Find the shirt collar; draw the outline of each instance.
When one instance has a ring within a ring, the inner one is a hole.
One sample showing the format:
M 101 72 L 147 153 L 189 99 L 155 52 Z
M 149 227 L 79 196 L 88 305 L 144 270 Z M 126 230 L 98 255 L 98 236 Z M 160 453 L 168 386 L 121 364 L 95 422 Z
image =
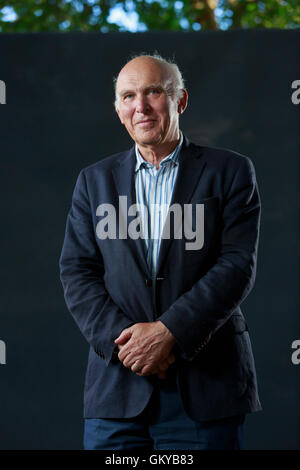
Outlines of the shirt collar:
M 171 161 L 173 161 L 175 165 L 179 165 L 178 164 L 179 155 L 183 140 L 183 134 L 180 130 L 180 139 L 178 144 L 171 154 L 170 154 L 163 159 L 160 163 L 162 166 Z M 150 168 L 154 166 L 153 164 L 144 160 L 139 151 L 137 144 L 135 144 L 136 162 L 135 172 L 136 172 L 142 168 Z

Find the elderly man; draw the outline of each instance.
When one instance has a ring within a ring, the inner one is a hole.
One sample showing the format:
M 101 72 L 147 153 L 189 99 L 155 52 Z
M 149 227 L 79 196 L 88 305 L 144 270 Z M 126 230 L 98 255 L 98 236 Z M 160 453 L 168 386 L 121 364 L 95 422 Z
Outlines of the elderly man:
M 260 217 L 260 201 L 253 165 L 249 158 L 228 150 L 200 146 L 191 143 L 179 129 L 179 117 L 186 109 L 188 97 L 178 66 L 157 55 L 140 55 L 129 61 L 121 70 L 115 83 L 116 98 L 115 109 L 135 144 L 130 150 L 110 156 L 82 170 L 76 184 L 67 223 L 64 243 L 60 261 L 61 278 L 68 307 L 90 347 L 84 394 L 84 414 L 85 420 L 84 449 L 241 449 L 245 414 L 260 410 L 255 368 L 247 325 L 239 306 L 254 286 Z

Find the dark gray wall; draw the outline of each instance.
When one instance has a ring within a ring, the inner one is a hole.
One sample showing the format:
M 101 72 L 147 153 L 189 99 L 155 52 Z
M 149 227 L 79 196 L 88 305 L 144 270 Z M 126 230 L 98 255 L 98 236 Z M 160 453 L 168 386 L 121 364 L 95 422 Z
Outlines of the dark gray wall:
M 299 233 L 296 212 L 298 205 L 299 107 L 291 102 L 291 82 L 300 78 L 299 31 L 245 31 L 193 33 L 31 34 L 0 34 L 0 79 L 7 83 L 7 104 L 0 106 L 1 182 L 1 270 L 0 337 L 7 345 L 7 363 L 0 366 L 0 449 L 79 449 L 82 445 L 82 394 L 88 347 L 65 306 L 59 278 L 58 262 L 64 234 L 65 222 L 75 181 L 80 169 L 108 155 L 130 147 L 132 143 L 113 109 L 112 75 L 117 73 L 130 53 L 159 51 L 163 56 L 174 57 L 183 71 L 189 92 L 189 106 L 182 118 L 181 127 L 190 139 L 198 143 L 230 148 L 251 157 L 256 169 L 263 211 L 256 286 L 242 307 L 249 325 L 256 364 L 263 411 L 247 416 L 246 449 L 300 449 L 300 367 L 291 363 L 291 341 L 300 338 L 299 297 L 297 289 L 299 249 L 296 244 Z

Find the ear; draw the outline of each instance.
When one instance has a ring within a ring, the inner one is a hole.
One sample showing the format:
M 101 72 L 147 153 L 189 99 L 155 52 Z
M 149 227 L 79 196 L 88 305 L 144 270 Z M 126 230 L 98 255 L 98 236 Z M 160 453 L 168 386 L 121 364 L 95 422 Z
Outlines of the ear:
M 116 105 L 115 109 L 117 113 L 122 124 L 124 124 L 124 123 L 121 116 L 120 111 L 117 107 Z
M 188 100 L 188 95 L 187 90 L 183 89 L 182 90 L 182 96 L 179 101 L 178 106 L 178 113 L 181 114 L 184 112 L 187 106 Z

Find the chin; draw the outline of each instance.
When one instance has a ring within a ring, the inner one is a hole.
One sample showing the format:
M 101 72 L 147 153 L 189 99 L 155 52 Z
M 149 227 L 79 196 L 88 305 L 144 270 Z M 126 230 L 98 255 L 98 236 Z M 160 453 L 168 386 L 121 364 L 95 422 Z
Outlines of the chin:
M 146 136 L 148 135 L 145 135 L 141 136 L 136 136 L 136 142 L 137 142 L 143 145 L 153 145 L 158 143 L 161 142 L 161 136 L 159 135 L 150 136 L 152 135 Z

